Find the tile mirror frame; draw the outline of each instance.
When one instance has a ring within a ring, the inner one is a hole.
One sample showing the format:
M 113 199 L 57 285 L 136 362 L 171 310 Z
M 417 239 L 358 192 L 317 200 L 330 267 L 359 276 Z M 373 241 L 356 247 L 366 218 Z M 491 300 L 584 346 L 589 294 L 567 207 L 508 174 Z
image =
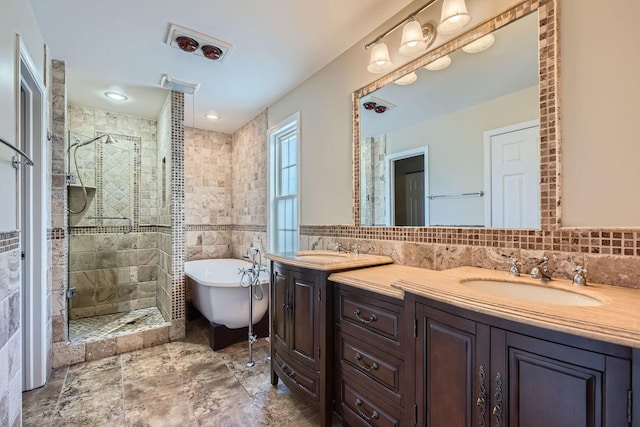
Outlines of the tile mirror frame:
M 392 72 L 352 93 L 352 125 L 353 141 L 352 145 L 353 215 L 353 223 L 356 227 L 401 230 L 408 227 L 366 226 L 361 225 L 360 174 L 360 99 L 405 75 L 441 57 L 457 50 L 463 46 L 524 16 L 537 11 L 538 15 L 539 57 L 539 106 L 540 128 L 540 227 L 539 231 L 552 231 L 561 228 L 560 178 L 559 174 L 561 158 L 560 154 L 559 109 L 557 81 L 558 81 L 558 27 L 557 0 L 527 0 L 521 2 L 498 16 L 488 19 L 467 32 L 411 61 Z M 478 228 L 429 226 L 431 227 L 417 227 L 435 232 L 454 231 L 460 237 L 465 238 L 464 234 L 477 234 Z M 527 232 L 536 232 L 532 229 L 511 229 Z M 484 228 L 484 230 L 506 230 L 502 229 Z

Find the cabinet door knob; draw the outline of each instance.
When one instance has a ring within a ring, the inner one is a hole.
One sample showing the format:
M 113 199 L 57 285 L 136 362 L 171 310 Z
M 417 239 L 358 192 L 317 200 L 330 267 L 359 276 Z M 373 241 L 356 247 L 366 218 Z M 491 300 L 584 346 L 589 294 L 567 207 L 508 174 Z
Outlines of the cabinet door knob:
M 378 365 L 376 362 L 372 362 L 371 366 L 367 366 L 366 364 L 362 362 L 362 356 L 360 353 L 356 352 L 355 357 L 357 365 L 362 369 L 366 371 L 376 370 L 378 369 Z
M 364 420 L 378 419 L 379 415 L 378 415 L 377 411 L 373 410 L 371 414 L 369 415 L 365 413 L 362 409 L 362 403 L 361 399 L 357 398 L 355 402 L 358 411 L 362 418 L 366 419 Z
M 377 321 L 377 315 L 373 312 L 368 319 L 361 317 L 361 313 L 360 309 L 356 308 L 354 311 L 354 314 L 359 321 L 366 324 Z

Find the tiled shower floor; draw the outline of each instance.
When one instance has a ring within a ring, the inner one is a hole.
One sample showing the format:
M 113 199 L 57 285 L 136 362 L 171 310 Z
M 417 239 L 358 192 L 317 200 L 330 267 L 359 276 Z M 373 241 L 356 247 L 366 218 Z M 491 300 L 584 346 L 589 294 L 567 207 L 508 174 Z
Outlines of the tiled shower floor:
M 157 307 L 151 307 L 149 308 L 135 310 L 125 313 L 120 313 L 70 320 L 69 325 L 69 337 L 71 342 L 76 343 L 83 343 L 96 341 L 115 337 L 119 335 L 134 333 L 160 326 L 165 326 L 170 325 L 164 319 Z

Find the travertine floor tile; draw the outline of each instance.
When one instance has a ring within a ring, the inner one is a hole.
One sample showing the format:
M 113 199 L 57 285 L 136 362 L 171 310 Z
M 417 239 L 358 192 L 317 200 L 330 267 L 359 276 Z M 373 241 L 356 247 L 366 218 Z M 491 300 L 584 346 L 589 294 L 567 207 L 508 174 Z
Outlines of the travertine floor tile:
M 259 339 L 253 347 L 254 368 L 247 367 L 248 349 L 246 341 L 214 353 L 208 346 L 208 324 L 202 321 L 188 322 L 186 339 L 119 355 L 58 369 L 52 373 L 49 383 L 42 388 L 23 393 L 23 426 L 119 426 L 178 426 L 182 427 L 215 426 L 284 426 L 301 427 L 318 425 L 318 412 L 293 394 L 282 383 L 273 388 L 270 383 L 269 339 Z

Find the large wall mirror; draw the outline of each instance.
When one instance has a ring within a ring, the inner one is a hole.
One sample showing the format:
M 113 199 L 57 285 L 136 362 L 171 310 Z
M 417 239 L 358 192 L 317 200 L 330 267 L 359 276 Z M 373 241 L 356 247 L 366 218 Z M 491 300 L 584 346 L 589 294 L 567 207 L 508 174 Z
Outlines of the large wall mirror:
M 540 128 L 541 94 L 539 76 L 539 12 L 533 4 L 526 13 L 484 23 L 459 38 L 429 52 L 396 71 L 354 93 L 354 166 L 354 188 L 356 224 L 364 226 L 416 226 L 475 227 L 541 229 L 541 147 Z M 468 42 L 480 39 L 493 41 L 486 50 L 476 51 Z

